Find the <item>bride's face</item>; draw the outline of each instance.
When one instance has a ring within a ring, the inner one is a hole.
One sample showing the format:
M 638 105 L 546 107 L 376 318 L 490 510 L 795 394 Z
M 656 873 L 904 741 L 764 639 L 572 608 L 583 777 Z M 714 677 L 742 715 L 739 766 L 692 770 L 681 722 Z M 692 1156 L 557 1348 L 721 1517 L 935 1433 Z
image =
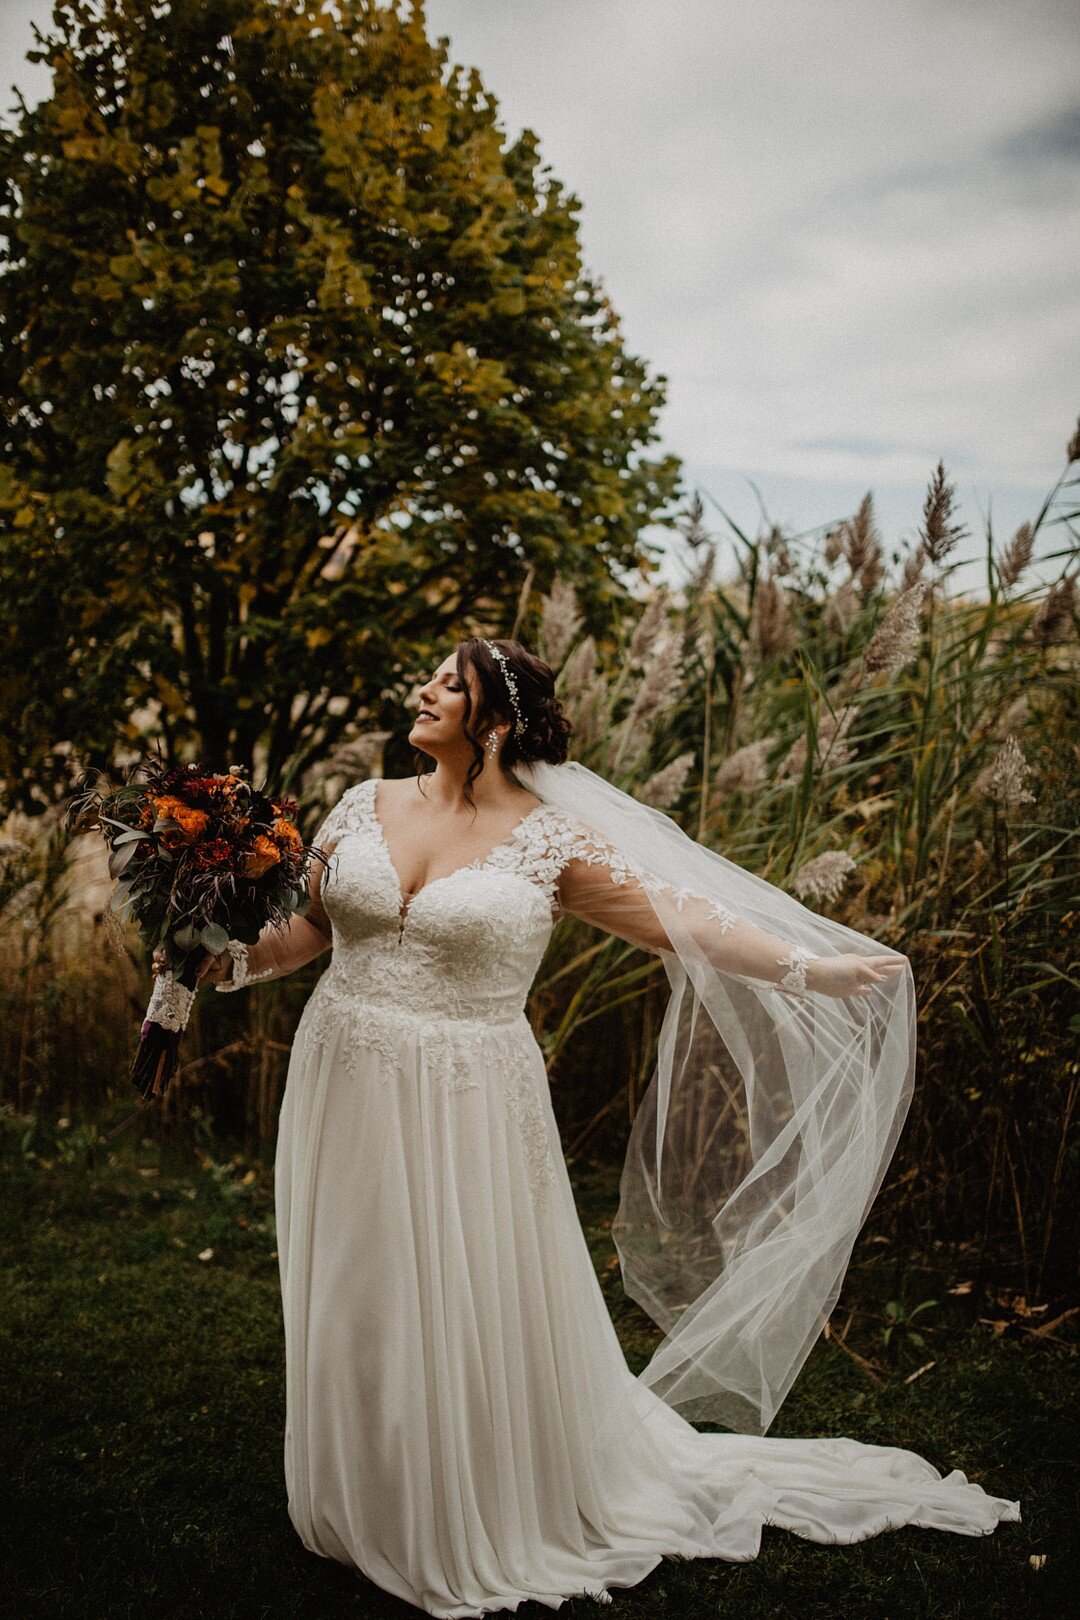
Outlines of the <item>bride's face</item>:
M 457 669 L 456 656 L 452 653 L 443 661 L 430 679 L 418 687 L 416 694 L 418 711 L 409 734 L 409 742 L 415 747 L 436 757 L 459 752 L 472 756 L 471 746 L 462 731 L 467 696 Z M 475 718 L 480 700 L 479 684 L 474 672 L 469 669 L 468 680 Z

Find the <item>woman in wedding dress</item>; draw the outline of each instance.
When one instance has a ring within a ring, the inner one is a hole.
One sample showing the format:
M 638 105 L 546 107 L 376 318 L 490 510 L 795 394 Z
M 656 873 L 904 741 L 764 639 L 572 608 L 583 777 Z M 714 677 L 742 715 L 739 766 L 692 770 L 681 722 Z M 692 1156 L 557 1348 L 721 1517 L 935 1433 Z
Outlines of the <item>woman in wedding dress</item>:
M 287 1370 L 284 1459 L 290 1519 L 305 1544 L 436 1617 L 477 1616 L 534 1600 L 551 1607 L 640 1582 L 664 1557 L 754 1559 L 766 1523 L 823 1543 L 848 1543 L 908 1524 L 981 1536 L 1020 1509 L 906 1451 L 843 1439 L 777 1440 L 762 1434 L 833 1305 L 852 1242 L 887 1165 L 911 1093 L 914 1030 L 910 964 L 692 842 L 670 821 L 565 759 L 568 732 L 548 666 L 513 640 L 462 642 L 423 686 L 410 740 L 435 766 L 420 779 L 370 780 L 348 788 L 315 835 L 330 864 L 313 863 L 309 911 L 249 949 L 235 942 L 204 973 L 223 992 L 277 977 L 333 950 L 295 1031 L 278 1130 L 275 1189 Z M 654 1098 L 638 1110 L 615 1230 L 629 1291 L 670 1331 L 642 1376 L 629 1372 L 594 1272 L 561 1151 L 543 1059 L 523 1009 L 556 920 L 569 912 L 663 958 L 680 1004 L 663 1034 Z M 678 1121 L 716 1078 L 744 1087 L 723 1131 L 727 1185 L 712 1171 L 695 1183 Z M 725 1419 L 742 1433 L 702 1433 L 675 1408 Z M 693 1187 L 704 1188 L 706 1217 L 678 1226 Z M 781 933 L 760 927 L 753 916 L 791 920 Z M 784 1107 L 766 1083 L 786 1074 Z

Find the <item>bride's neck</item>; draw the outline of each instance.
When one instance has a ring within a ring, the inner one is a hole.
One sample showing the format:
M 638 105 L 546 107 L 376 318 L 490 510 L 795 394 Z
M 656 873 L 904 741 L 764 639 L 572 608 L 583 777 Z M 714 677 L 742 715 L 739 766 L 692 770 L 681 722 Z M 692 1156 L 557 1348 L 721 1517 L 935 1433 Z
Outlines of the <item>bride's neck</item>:
M 467 806 L 465 787 L 469 762 L 450 762 L 439 759 L 434 771 L 423 776 L 423 794 L 428 803 L 435 808 L 449 812 Z M 511 801 L 521 797 L 522 789 L 498 766 L 486 761 L 484 771 L 471 783 L 471 797 L 478 811 L 501 808 Z

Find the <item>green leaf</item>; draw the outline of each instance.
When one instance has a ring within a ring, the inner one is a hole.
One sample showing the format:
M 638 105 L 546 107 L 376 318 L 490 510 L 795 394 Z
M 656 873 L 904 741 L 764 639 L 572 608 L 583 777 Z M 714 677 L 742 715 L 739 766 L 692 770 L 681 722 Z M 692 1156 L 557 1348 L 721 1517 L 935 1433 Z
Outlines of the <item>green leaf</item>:
M 206 949 L 215 954 L 223 952 L 228 944 L 229 936 L 225 929 L 218 924 L 212 923 L 205 926 L 201 931 L 201 940 Z
M 136 845 L 133 841 L 114 848 L 109 857 L 109 871 L 111 876 L 118 877 L 126 868 L 135 852 Z

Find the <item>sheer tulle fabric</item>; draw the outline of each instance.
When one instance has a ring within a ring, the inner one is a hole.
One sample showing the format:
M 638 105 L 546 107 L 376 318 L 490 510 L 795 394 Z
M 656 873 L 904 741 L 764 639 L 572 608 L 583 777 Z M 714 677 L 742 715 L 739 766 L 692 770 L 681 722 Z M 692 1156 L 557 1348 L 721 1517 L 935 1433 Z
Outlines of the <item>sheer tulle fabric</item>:
M 615 1233 L 626 1290 L 666 1332 L 641 1380 L 686 1416 L 761 1435 L 767 1429 L 836 1302 L 852 1248 L 896 1146 L 913 1090 L 916 1058 L 915 997 L 910 965 L 863 998 L 788 993 L 777 985 L 793 944 L 815 955 L 888 953 L 889 948 L 804 906 L 799 900 L 686 836 L 671 818 L 638 802 L 578 763 L 521 767 L 514 774 L 536 796 L 597 832 L 594 846 L 569 862 L 559 882 L 564 910 L 661 955 L 671 988 L 652 1080 L 636 1115 L 625 1161 Z

